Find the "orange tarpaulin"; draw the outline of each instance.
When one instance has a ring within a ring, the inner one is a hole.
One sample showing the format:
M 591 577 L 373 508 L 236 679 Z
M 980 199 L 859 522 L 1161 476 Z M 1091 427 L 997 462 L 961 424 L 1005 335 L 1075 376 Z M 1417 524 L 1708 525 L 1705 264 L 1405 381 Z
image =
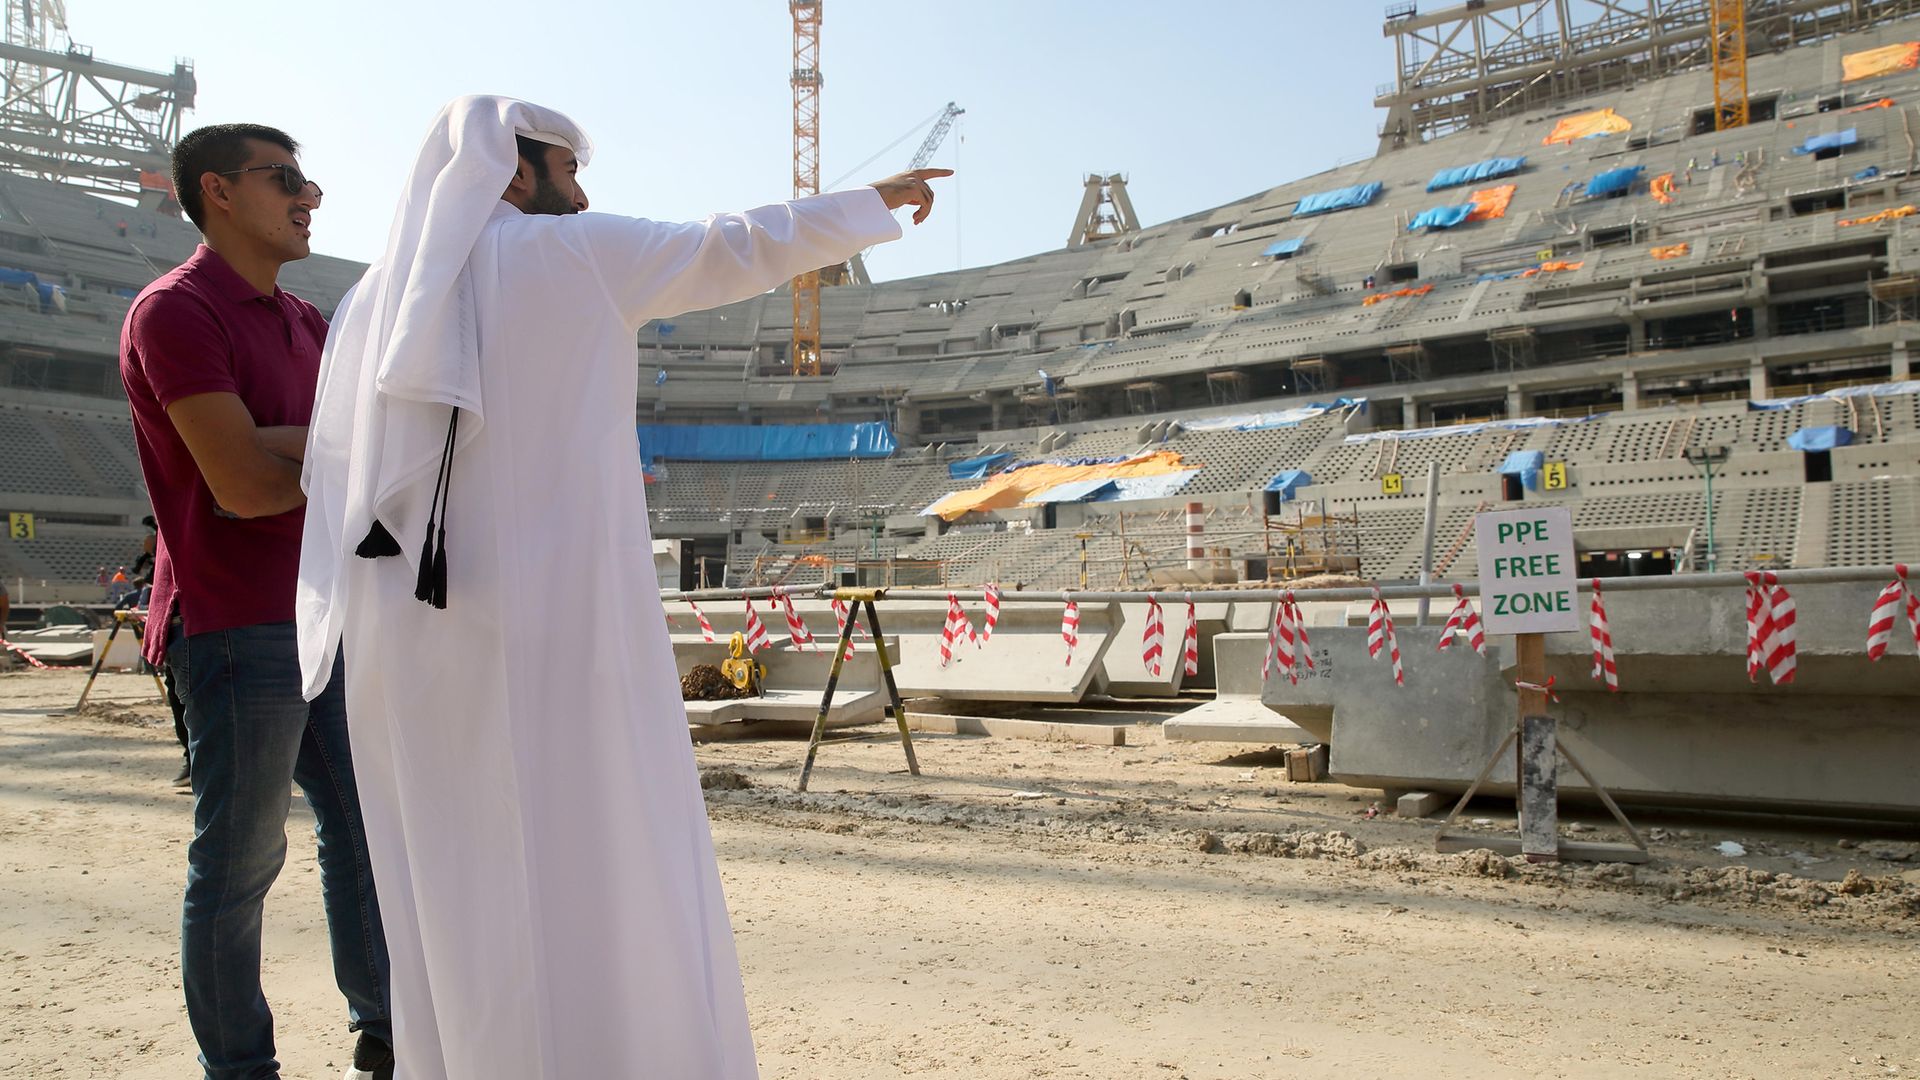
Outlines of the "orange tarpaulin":
M 1685 242 L 1677 244 L 1651 248 L 1649 252 L 1652 258 L 1656 260 L 1667 260 L 1682 257 L 1688 254 L 1691 246 Z
M 1389 298 L 1423 296 L 1432 291 L 1433 285 L 1429 283 L 1418 287 L 1409 287 L 1391 291 L 1374 293 L 1369 295 L 1363 299 L 1363 306 L 1370 306 Z
M 1674 181 L 1672 172 L 1667 172 L 1653 178 L 1649 185 L 1649 195 L 1663 205 L 1674 203 Z
M 1611 107 L 1562 118 L 1556 124 L 1548 136 L 1543 139 L 1543 145 L 1566 143 L 1591 136 L 1617 133 L 1630 130 L 1632 125 L 1626 118 L 1619 116 Z
M 1844 219 L 1837 222 L 1838 226 L 1844 227 L 1862 224 L 1873 224 L 1910 216 L 1920 211 L 1915 205 L 1910 204 L 1897 208 L 1892 208 L 1870 215 L 1852 219 Z
M 1035 495 L 1057 486 L 1075 481 L 1125 479 L 1163 475 L 1189 469 L 1178 452 L 1158 451 L 1119 462 L 1090 465 L 1039 464 L 993 475 L 977 488 L 950 493 L 927 511 L 951 522 L 973 511 L 1004 509 L 1019 505 Z
M 1878 108 L 1891 108 L 1896 104 L 1892 98 L 1884 97 L 1876 101 L 1856 106 L 1847 110 L 1848 113 L 1855 113 Z
M 1907 42 L 1846 54 L 1843 58 L 1843 81 L 1850 81 L 1887 74 L 1895 71 L 1912 69 L 1920 65 L 1920 42 Z
M 1520 276 L 1525 277 L 1530 277 L 1543 273 L 1549 273 L 1578 270 L 1584 266 L 1584 261 L 1548 261 L 1537 267 L 1525 270 Z
M 1474 206 L 1473 212 L 1467 217 L 1466 221 L 1479 221 L 1496 219 L 1504 217 L 1517 186 L 1513 184 L 1507 184 L 1473 192 L 1469 200 Z

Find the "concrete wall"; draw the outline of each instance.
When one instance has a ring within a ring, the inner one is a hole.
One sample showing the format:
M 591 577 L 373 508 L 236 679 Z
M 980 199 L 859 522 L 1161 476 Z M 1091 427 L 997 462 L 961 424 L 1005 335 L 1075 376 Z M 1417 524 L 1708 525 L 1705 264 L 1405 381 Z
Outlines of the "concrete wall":
M 1735 589 L 1614 594 L 1606 598 L 1622 690 L 1612 695 L 1590 677 L 1590 646 L 1585 631 L 1548 637 L 1548 667 L 1562 702 L 1550 708 L 1562 721 L 1563 737 L 1603 785 L 1623 800 L 1759 810 L 1920 817 L 1920 790 L 1912 766 L 1920 757 L 1920 665 L 1909 642 L 1876 664 L 1863 656 L 1866 622 L 1877 585 L 1803 586 L 1796 590 L 1799 672 L 1796 683 L 1780 687 L 1746 680 L 1744 593 Z M 1439 629 L 1402 626 L 1398 631 L 1407 685 L 1395 687 L 1385 662 L 1367 659 L 1365 627 L 1314 627 L 1313 646 L 1326 654 L 1331 674 L 1294 685 L 1269 679 L 1262 700 L 1332 745 L 1332 775 L 1354 785 L 1459 790 L 1469 784 L 1514 721 L 1512 638 L 1490 637 L 1485 659 L 1458 648 L 1436 652 Z M 1513 763 L 1502 760 L 1491 779 L 1511 791 Z M 1579 775 L 1565 772 L 1562 790 L 1581 790 Z

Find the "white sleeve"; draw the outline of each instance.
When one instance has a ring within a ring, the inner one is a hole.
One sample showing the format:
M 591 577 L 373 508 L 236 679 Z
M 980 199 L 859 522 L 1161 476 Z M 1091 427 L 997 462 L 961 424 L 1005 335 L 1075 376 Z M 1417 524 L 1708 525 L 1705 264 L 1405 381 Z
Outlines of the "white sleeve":
M 758 295 L 805 271 L 841 262 L 869 246 L 899 238 L 903 232 L 876 189 L 863 187 L 680 224 L 586 213 L 570 219 L 583 229 L 591 256 L 613 301 L 630 324 L 731 303 Z

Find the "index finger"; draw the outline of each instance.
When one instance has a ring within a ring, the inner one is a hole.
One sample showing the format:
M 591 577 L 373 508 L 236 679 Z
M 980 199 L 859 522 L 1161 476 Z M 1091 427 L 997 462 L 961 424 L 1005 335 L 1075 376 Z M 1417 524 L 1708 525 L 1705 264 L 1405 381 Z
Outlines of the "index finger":
M 942 168 L 923 168 L 910 171 L 906 175 L 920 180 L 945 177 L 953 175 L 955 170 Z

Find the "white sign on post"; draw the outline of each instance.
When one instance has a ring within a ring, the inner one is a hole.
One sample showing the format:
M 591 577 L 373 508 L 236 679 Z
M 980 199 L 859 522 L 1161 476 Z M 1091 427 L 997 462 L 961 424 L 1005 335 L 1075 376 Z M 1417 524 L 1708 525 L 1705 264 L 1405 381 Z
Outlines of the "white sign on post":
M 1533 509 L 1481 513 L 1476 516 L 1482 614 L 1487 634 L 1542 633 L 1580 631 L 1571 512 L 1567 507 L 1541 507 Z

